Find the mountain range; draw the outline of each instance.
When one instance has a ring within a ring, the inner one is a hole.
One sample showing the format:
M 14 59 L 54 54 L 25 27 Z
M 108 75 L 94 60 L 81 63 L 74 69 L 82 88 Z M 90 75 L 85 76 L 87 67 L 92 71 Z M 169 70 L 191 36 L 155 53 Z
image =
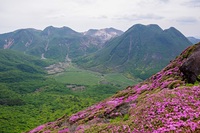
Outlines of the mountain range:
M 90 30 L 86 32 L 82 33 L 77 32 L 68 27 L 64 27 L 58 28 L 52 26 L 48 26 L 50 27 L 46 27 L 43 31 L 39 30 L 28 28 L 30 29 L 23 29 L 17 30 L 13 32 L 2 34 L 0 36 L 0 48 L 5 49 L 11 49 L 27 53 L 28 54 L 40 57 L 43 59 L 47 58 L 52 59 L 54 59 L 60 61 L 65 61 L 66 58 L 76 58 L 96 51 L 104 45 L 105 41 L 120 35 L 124 32 L 115 29 L 113 28 L 109 28 L 98 30 Z
M 178 55 L 182 50 L 191 45 L 191 42 L 179 31 L 173 27 L 165 30 L 161 29 L 158 25 L 154 24 L 146 25 L 136 24 L 123 33 L 122 31 L 112 28 L 107 28 L 98 30 L 96 29 L 91 29 L 85 32 L 81 33 L 75 31 L 68 27 L 57 28 L 52 26 L 47 27 L 43 30 L 29 29 L 22 29 L 12 32 L 0 35 L 0 48 L 5 49 L 11 49 L 20 51 L 32 55 L 40 57 L 42 59 L 53 59 L 62 62 L 70 60 L 74 61 L 77 64 L 85 69 L 89 69 L 95 71 L 103 73 L 118 72 L 124 73 L 130 77 L 136 77 L 141 79 L 145 79 L 149 77 L 160 70 L 172 59 Z
M 95 53 L 82 58 L 76 62 L 84 68 L 89 69 L 96 71 L 103 72 L 120 72 L 129 73 L 134 76 L 143 79 L 145 79 L 162 69 L 166 65 L 170 62 L 169 61 L 176 57 L 182 50 L 191 45 L 191 43 L 183 34 L 173 27 L 165 30 L 161 29 L 158 25 L 153 24 L 149 25 L 145 25 L 137 24 L 128 29 L 125 33 L 111 40 L 106 42 L 105 47 Z
M 117 93 L 111 97 L 88 108 L 70 116 L 65 115 L 53 122 L 50 122 L 39 126 L 29 132 L 29 133 L 44 132 L 73 133 L 73 132 L 80 133 L 91 133 L 118 132 L 129 133 L 134 132 L 138 133 L 149 132 L 155 133 L 174 132 L 179 132 L 196 133 L 200 132 L 200 88 L 199 77 L 200 71 L 198 70 L 199 66 L 200 43 L 189 47 L 173 60 L 162 70 L 145 81 L 134 86 L 130 86 L 123 90 Z M 196 75 L 194 79 L 195 84 L 191 84 L 189 75 Z

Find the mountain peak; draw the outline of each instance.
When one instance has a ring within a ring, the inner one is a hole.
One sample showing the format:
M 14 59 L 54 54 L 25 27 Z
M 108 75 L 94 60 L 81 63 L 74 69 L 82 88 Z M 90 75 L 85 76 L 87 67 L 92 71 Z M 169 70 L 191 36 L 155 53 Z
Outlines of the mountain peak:
M 175 40 L 179 41 L 182 40 L 186 43 L 187 41 L 188 44 L 192 44 L 181 32 L 174 27 L 170 27 L 169 29 L 164 30 L 164 32 L 171 36 L 171 38 L 179 37 Z M 179 44 L 181 44 L 180 41 Z
M 55 27 L 51 26 L 49 26 L 45 28 L 42 32 L 43 35 L 48 35 L 49 36 L 50 35 L 57 34 L 61 36 L 70 35 L 71 34 L 75 35 L 79 35 L 81 34 L 77 32 L 68 27 L 64 26 L 60 28 Z
M 163 30 L 159 25 L 155 24 L 151 24 L 146 26 L 153 30 L 157 31 L 161 31 L 162 33 Z
M 102 39 L 104 43 L 105 42 L 111 39 L 112 38 L 119 36 L 123 34 L 123 31 L 121 31 L 111 27 L 112 28 L 98 29 L 91 29 L 83 33 L 85 35 L 86 35 L 99 38 L 101 41 Z
M 59 28 L 60 27 L 49 26 L 47 27 L 42 31 L 49 30 L 68 30 L 75 31 L 70 28 L 66 26 L 61 27 Z
M 170 27 L 170 28 L 164 30 L 167 31 L 179 33 L 182 33 L 179 31 L 174 27 Z
M 137 31 L 150 30 L 156 32 L 162 32 L 163 31 L 161 27 L 160 29 L 160 26 L 156 24 L 142 25 L 144 24 L 137 24 L 133 25 L 131 28 L 128 29 L 129 33 L 131 31 Z

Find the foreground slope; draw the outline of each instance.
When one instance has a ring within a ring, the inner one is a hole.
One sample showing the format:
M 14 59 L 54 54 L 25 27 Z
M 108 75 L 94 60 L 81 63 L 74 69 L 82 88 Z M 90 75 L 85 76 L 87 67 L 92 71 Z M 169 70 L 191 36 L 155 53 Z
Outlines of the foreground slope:
M 136 24 L 129 28 L 125 33 L 118 37 L 108 42 L 105 47 L 96 53 L 92 55 L 77 61 L 78 64 L 85 68 L 88 68 L 95 71 L 106 72 L 110 72 L 117 71 L 129 73 L 136 77 L 143 79 L 147 78 L 159 71 L 166 66 L 169 62 L 171 60 L 181 53 L 182 49 L 183 50 L 191 44 L 187 38 L 180 32 L 176 29 L 172 27 L 168 29 L 164 30 L 157 25 L 153 24 L 149 25 Z
M 83 132 L 87 133 L 96 132 L 128 132 L 126 133 L 135 132 L 168 132 L 172 131 L 179 132 L 200 132 L 200 85 L 197 80 L 194 85 L 188 83 L 189 80 L 185 74 L 192 71 L 185 71 L 182 69 L 182 73 L 179 69 L 189 65 L 192 56 L 192 58 L 200 53 L 200 43 L 186 49 L 185 51 L 162 70 L 145 81 L 137 85 L 128 87 L 124 90 L 117 93 L 113 96 L 103 101 L 73 115 L 69 117 L 68 116 L 64 116 L 56 121 L 47 123 L 43 125 L 39 126 L 28 133 L 40 132 L 57 132 L 61 133 L 74 132 Z M 195 79 L 198 80 L 198 76 L 200 73 L 197 71 Z M 195 65 L 197 69 L 200 66 Z

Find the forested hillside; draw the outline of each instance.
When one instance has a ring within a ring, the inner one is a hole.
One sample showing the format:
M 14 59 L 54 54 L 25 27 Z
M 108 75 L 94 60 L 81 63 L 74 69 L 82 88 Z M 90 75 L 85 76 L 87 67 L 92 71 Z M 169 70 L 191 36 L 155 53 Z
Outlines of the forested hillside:
M 52 77 L 48 75 L 44 68 L 45 67 L 55 62 L 51 60 L 42 60 L 35 57 L 14 51 L 10 50 L 0 50 L 0 115 L 0 131 L 4 133 L 17 133 L 29 130 L 34 127 L 40 124 L 52 121 L 64 115 L 70 115 L 95 103 L 113 94 L 121 88 L 110 85 L 106 85 L 96 83 L 95 85 L 88 85 L 88 83 L 84 84 L 84 86 L 80 84 L 74 84 L 70 85 L 71 82 L 65 83 L 56 80 Z M 69 87 L 74 85 L 74 88 Z

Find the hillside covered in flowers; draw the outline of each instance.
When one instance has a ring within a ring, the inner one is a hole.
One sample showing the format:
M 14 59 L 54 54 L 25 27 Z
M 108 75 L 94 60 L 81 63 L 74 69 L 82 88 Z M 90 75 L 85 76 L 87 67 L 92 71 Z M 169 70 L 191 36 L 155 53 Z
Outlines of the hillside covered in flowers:
M 130 86 L 109 98 L 71 116 L 64 116 L 53 122 L 50 122 L 39 126 L 28 132 L 31 133 L 41 132 L 46 133 L 56 132 L 61 133 L 99 133 L 108 133 L 106 132 L 115 133 L 139 133 L 143 132 L 146 133 L 151 132 L 156 133 L 169 132 L 200 133 L 200 87 L 199 78 L 200 72 L 197 70 L 200 68 L 200 64 L 198 64 L 198 58 L 194 57 L 199 55 L 200 43 L 199 43 L 188 48 L 184 51 L 174 60 L 162 70 L 145 81 L 134 86 Z

